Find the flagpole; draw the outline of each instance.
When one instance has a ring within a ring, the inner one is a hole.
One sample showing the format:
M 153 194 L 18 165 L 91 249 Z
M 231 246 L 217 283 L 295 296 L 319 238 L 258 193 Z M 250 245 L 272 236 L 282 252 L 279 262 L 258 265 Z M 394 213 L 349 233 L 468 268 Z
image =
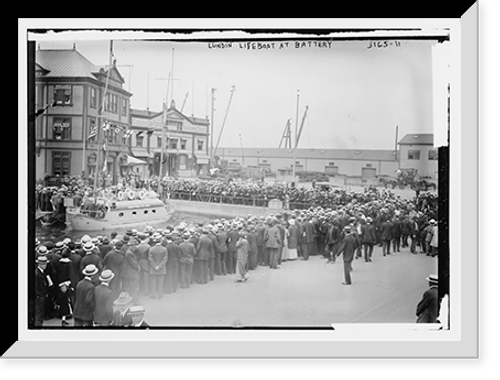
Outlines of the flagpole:
M 95 167 L 94 180 L 94 192 L 96 192 L 98 184 L 98 179 L 100 171 L 100 167 L 102 138 L 102 132 L 101 121 L 104 109 L 107 90 L 108 88 L 110 73 L 112 67 L 113 45 L 113 40 L 110 40 L 109 61 L 109 66 L 106 78 L 105 86 L 98 114 L 96 128 L 97 126 L 97 154 Z

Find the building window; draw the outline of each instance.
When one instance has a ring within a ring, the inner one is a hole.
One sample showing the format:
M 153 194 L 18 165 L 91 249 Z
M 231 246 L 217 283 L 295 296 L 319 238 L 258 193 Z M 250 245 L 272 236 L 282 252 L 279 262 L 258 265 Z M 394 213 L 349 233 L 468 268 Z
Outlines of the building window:
M 92 108 L 96 108 L 97 104 L 97 92 L 95 88 L 94 87 L 90 87 L 90 107 Z
M 72 89 L 71 85 L 55 85 L 54 88 L 54 101 L 59 105 L 67 105 L 71 104 L 71 99 Z
M 127 115 L 128 103 L 127 99 L 125 98 L 123 98 L 122 101 L 122 115 L 126 116 Z
M 267 160 L 262 160 L 263 163 L 267 163 Z
M 177 145 L 178 141 L 177 139 L 172 138 L 170 139 L 169 140 L 169 148 L 172 149 L 177 149 Z
M 53 134 L 52 138 L 56 140 L 67 140 L 71 139 L 71 119 L 69 118 L 54 118 L 53 121 L 53 126 L 52 128 Z
M 186 149 L 187 141 L 186 139 L 181 139 L 180 142 L 181 149 L 184 150 Z
M 371 163 L 367 163 L 366 166 L 367 168 L 371 168 L 372 166 L 372 164 Z
M 105 103 L 105 111 L 116 113 L 118 112 L 118 98 L 116 95 L 107 93 L 109 94 L 106 94 Z
M 203 148 L 204 144 L 204 141 L 199 139 L 197 141 L 197 150 L 200 151 L 204 150 Z
M 52 174 L 62 176 L 69 175 L 70 173 L 71 156 L 71 152 L 61 152 L 54 151 L 52 154 Z
M 409 150 L 408 153 L 408 160 L 420 160 L 420 150 Z
M 162 137 L 158 136 L 157 137 L 157 147 L 162 148 Z
M 112 112 L 114 113 L 118 113 L 118 97 L 116 95 L 112 94 L 111 96 L 112 108 Z
M 338 174 L 339 172 L 339 170 L 338 166 L 328 165 L 330 166 L 325 166 L 325 173 L 330 174 Z
M 117 139 L 118 133 L 116 132 L 117 128 L 117 126 L 113 124 L 111 126 L 110 124 L 110 129 L 106 132 L 107 136 L 107 142 L 110 143 L 116 144 L 117 143 Z
M 435 150 L 429 150 L 428 155 L 428 160 L 437 160 L 437 151 Z
M 143 136 L 136 136 L 136 146 L 139 147 L 143 147 Z
M 335 166 L 335 163 L 333 162 L 329 162 L 329 166 Z

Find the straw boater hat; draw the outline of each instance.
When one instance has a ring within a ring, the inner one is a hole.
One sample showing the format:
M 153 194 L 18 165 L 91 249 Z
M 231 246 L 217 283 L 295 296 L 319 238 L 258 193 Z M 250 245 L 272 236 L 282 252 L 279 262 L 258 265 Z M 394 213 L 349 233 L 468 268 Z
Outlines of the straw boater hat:
M 129 296 L 130 295 L 126 292 L 122 292 L 119 296 L 114 302 L 114 305 L 120 306 L 121 305 L 126 305 L 132 302 L 133 298 Z
M 144 314 L 146 310 L 145 310 L 144 306 L 140 305 L 136 306 L 133 306 L 128 309 L 129 314 L 136 314 L 134 315 L 140 314 Z
M 108 282 L 112 280 L 113 279 L 115 275 L 110 269 L 107 269 L 103 271 L 99 277 L 99 280 L 103 282 Z
M 94 243 L 93 243 L 89 241 L 90 242 L 86 242 L 83 246 L 83 250 L 86 252 L 89 252 L 94 250 L 95 246 Z
M 36 263 L 39 264 L 48 264 L 48 258 L 45 256 L 40 256 L 36 259 Z
M 97 267 L 93 264 L 90 264 L 86 266 L 82 272 L 85 276 L 92 276 L 98 273 L 99 271 Z
M 38 247 L 37 248 L 37 253 L 40 255 L 46 255 L 48 254 L 48 250 L 46 246 L 42 245 Z
M 430 282 L 430 283 L 437 284 L 438 282 L 438 275 L 434 274 L 432 274 L 427 277 L 426 276 L 426 280 Z

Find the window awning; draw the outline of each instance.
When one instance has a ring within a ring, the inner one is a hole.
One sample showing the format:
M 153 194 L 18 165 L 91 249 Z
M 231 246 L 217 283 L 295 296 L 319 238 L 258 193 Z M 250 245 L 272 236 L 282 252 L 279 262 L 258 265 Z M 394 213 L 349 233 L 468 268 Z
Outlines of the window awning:
M 197 152 L 194 156 L 196 157 L 197 163 L 198 164 L 208 164 L 209 162 L 209 156 L 208 156 L 204 153 Z
M 134 157 L 137 158 L 153 158 L 154 156 L 153 152 L 150 151 L 149 154 L 146 149 L 147 148 L 131 148 L 131 151 Z

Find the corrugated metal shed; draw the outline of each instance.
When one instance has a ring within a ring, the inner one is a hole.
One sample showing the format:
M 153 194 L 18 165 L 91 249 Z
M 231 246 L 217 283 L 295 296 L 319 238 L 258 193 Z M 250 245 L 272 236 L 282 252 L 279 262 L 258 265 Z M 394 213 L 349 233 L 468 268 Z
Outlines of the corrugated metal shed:
M 401 145 L 433 145 L 433 134 L 419 134 L 415 133 L 417 134 L 408 134 L 403 137 L 399 142 L 398 144 Z
M 345 160 L 370 160 L 395 161 L 395 150 L 356 149 L 317 149 L 297 148 L 297 160 L 306 158 L 310 159 Z M 247 157 L 292 158 L 293 158 L 293 149 L 277 148 L 243 148 L 243 155 Z M 218 156 L 229 156 L 240 157 L 242 154 L 242 148 L 230 147 L 226 148 L 219 148 L 217 152 Z

